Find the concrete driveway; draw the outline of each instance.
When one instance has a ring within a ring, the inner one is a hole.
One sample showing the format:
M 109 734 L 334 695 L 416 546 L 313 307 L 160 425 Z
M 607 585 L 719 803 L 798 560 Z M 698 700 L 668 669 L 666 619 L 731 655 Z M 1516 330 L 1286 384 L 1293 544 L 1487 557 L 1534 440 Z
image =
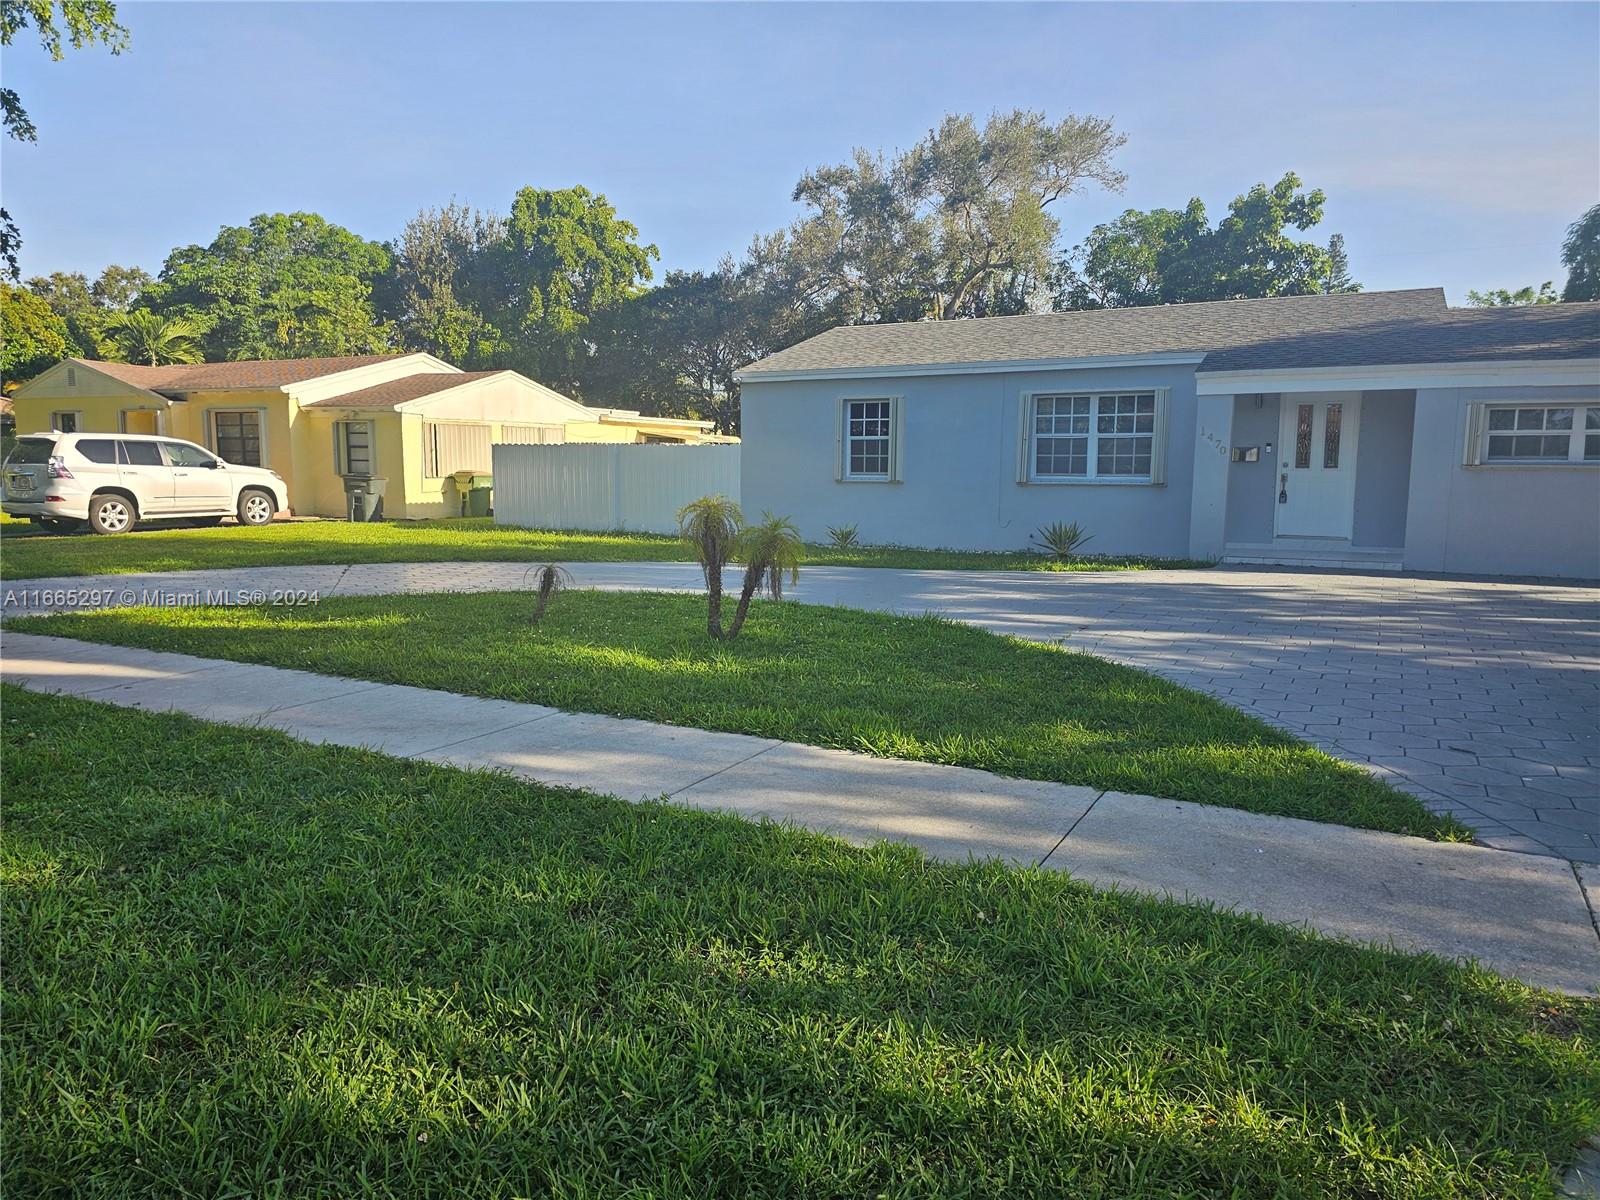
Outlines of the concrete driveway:
M 1372 770 L 1472 826 L 1489 846 L 1600 864 L 1600 599 L 1591 587 L 1232 569 L 1094 574 L 940 572 L 811 567 L 791 594 L 796 600 L 908 613 L 937 612 L 999 632 L 1058 643 L 1142 668 L 1211 694 Z M 48 606 L 61 606 L 76 591 L 81 602 L 102 603 L 152 590 L 309 588 L 326 595 L 525 588 L 527 563 L 439 563 L 267 568 L 49 580 L 4 585 L 7 615 L 34 608 L 29 593 L 61 593 Z M 695 566 L 671 563 L 569 563 L 580 586 L 680 590 L 701 585 Z

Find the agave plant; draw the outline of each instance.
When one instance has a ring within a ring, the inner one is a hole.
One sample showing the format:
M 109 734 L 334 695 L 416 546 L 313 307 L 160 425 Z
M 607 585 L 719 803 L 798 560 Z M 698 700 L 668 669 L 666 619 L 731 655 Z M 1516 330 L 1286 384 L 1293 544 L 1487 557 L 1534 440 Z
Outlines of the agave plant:
M 555 564 L 545 564 L 529 570 L 536 570 L 536 602 L 532 617 L 533 624 L 538 625 L 542 621 L 552 597 L 559 591 L 569 588 L 573 584 L 573 579 L 569 572 Z
M 834 547 L 841 550 L 859 547 L 858 525 L 853 524 L 838 527 L 828 527 L 827 531 Z
M 1079 523 L 1075 521 L 1070 523 L 1057 522 L 1041 527 L 1032 543 L 1059 561 L 1072 558 L 1085 543 L 1093 539 Z
M 684 506 L 677 514 L 680 537 L 691 549 L 701 566 L 708 593 L 708 634 L 719 641 L 723 636 L 721 616 L 724 568 L 734 553 L 743 519 L 739 505 L 723 495 L 705 496 Z
M 743 583 L 735 615 L 726 635 L 730 640 L 738 635 L 746 619 L 752 599 L 758 590 L 764 590 L 774 600 L 782 600 L 784 576 L 792 583 L 796 582 L 804 545 L 797 529 L 790 519 L 765 513 L 761 522 L 744 528 L 739 535 L 735 556 L 745 564 Z
M 117 316 L 107 327 L 108 338 L 126 362 L 153 366 L 180 363 L 197 363 L 204 360 L 199 342 L 200 328 L 192 322 L 182 317 L 163 317 L 143 307 Z

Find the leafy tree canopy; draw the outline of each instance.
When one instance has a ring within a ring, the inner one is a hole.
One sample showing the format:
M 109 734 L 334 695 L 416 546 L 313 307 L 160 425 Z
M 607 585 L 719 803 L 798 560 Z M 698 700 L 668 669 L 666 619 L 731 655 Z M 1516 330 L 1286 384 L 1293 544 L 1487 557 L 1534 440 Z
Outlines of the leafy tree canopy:
M 1515 290 L 1500 288 L 1482 292 L 1471 290 L 1467 293 L 1468 305 L 1476 307 L 1530 306 L 1558 303 L 1560 299 L 1554 289 L 1553 281 L 1545 281 L 1536 289 L 1531 285 Z
M 26 381 L 73 352 L 67 325 L 45 300 L 29 291 L 9 284 L 0 283 L 0 374 L 7 386 Z
M 1561 297 L 1567 302 L 1600 300 L 1600 203 L 1589 209 L 1581 218 L 1568 228 L 1562 251 L 1562 263 L 1570 272 Z
M 981 129 L 970 115 L 950 115 L 916 145 L 887 159 L 858 149 L 849 163 L 810 172 L 798 183 L 793 196 L 810 210 L 786 235 L 787 246 L 835 307 L 851 321 L 943 319 L 1002 311 L 1025 311 L 1039 282 L 1047 275 L 1061 226 L 1051 205 L 1088 183 L 1119 191 L 1125 179 L 1110 161 L 1125 140 L 1105 118 L 1069 116 L 1053 124 L 1041 113 L 1018 110 L 992 116 Z
M 504 339 L 485 314 L 488 258 L 505 234 L 504 218 L 452 203 L 442 208 L 422 210 L 407 224 L 398 241 L 390 247 L 394 259 L 397 320 L 403 344 L 409 349 L 425 351 L 462 366 L 484 366 L 503 356 L 507 349 Z
M 1098 226 L 1062 263 L 1056 302 L 1058 308 L 1118 307 L 1359 290 L 1350 278 L 1342 238 L 1325 247 L 1311 241 L 1296 240 L 1288 231 L 1309 229 L 1322 219 L 1325 196 L 1321 190 L 1302 191 L 1301 179 L 1290 171 L 1274 185 L 1259 184 L 1230 203 L 1228 215 L 1212 228 L 1202 201 L 1193 198 L 1184 210 L 1127 211 L 1115 221 Z
M 651 261 L 660 256 L 655 245 L 640 245 L 638 227 L 620 218 L 606 198 L 580 186 L 559 190 L 523 188 L 515 196 L 503 235 L 486 258 L 485 277 L 479 287 L 490 323 L 506 337 L 500 365 L 511 365 L 554 387 L 577 390 L 593 347 L 588 335 L 591 322 L 612 307 L 634 298 L 652 275 Z
M 201 331 L 201 346 L 208 360 L 270 358 L 377 353 L 393 348 L 395 336 L 392 324 L 380 318 L 374 299 L 374 285 L 383 281 L 391 265 L 388 250 L 312 213 L 277 214 L 255 216 L 247 226 L 224 227 L 209 247 L 189 246 L 170 253 L 157 279 L 141 293 L 149 308 L 162 316 L 183 318 Z
M 153 281 L 141 268 L 112 265 L 106 268 L 92 284 L 82 272 L 55 272 L 47 276 L 32 277 L 26 281 L 27 289 L 47 302 L 68 327 L 71 355 L 102 359 L 112 353 L 105 336 L 107 323 L 116 315 L 128 310 L 142 291 Z
M 198 328 L 186 318 L 162 316 L 143 308 L 115 315 L 108 323 L 107 336 L 119 360 L 151 366 L 203 361 Z

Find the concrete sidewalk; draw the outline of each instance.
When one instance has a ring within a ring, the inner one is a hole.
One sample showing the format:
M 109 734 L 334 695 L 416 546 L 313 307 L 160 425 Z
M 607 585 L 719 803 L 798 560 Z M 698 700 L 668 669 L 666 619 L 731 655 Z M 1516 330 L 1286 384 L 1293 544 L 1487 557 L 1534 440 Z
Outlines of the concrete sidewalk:
M 202 658 L 7 632 L 0 667 L 4 679 L 28 688 L 236 724 L 277 729 L 309 742 L 369 747 L 389 754 L 462 767 L 502 769 L 529 779 L 636 799 L 665 796 L 689 806 L 785 820 L 860 843 L 883 839 L 905 841 L 941 859 L 990 858 L 1063 869 L 1089 882 L 1212 902 L 1346 938 L 1478 960 L 1496 970 L 1549 988 L 1591 995 L 1600 984 L 1600 940 L 1575 869 L 1559 860 L 1045 782 L 1012 779 L 967 769 L 892 760 L 769 740 Z
M 1215 697 L 1377 774 L 1431 808 L 1462 820 L 1489 846 L 1600 864 L 1600 636 L 1593 588 L 1539 584 L 1234 569 L 1061 574 L 807 566 L 789 596 L 801 602 L 912 614 L 932 611 L 998 633 L 1060 644 L 1149 671 Z M 69 607 L 175 603 L 173 592 L 196 604 L 210 592 L 228 591 L 238 598 L 285 588 L 319 592 L 321 596 L 528 589 L 532 582 L 529 562 L 442 562 L 263 567 L 25 581 L 0 587 L 0 616 Z M 692 563 L 568 563 L 579 587 L 700 591 L 700 570 Z

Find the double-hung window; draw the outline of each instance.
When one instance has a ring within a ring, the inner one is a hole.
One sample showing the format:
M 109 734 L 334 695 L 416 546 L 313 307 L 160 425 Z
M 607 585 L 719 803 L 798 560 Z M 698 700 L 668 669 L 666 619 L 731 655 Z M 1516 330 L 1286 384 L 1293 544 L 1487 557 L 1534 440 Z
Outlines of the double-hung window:
M 261 414 L 258 409 L 257 410 L 217 411 L 213 413 L 214 447 L 219 457 L 229 463 L 258 467 L 264 465 L 261 430 Z
M 1600 404 L 1578 405 L 1487 404 L 1479 405 L 1469 443 L 1469 462 L 1492 465 L 1600 464 Z
M 1037 394 L 1028 398 L 1024 425 L 1025 452 L 1023 481 L 1080 481 L 1157 482 L 1162 433 L 1162 395 L 1154 390 L 1133 392 Z
M 896 402 L 891 398 L 845 399 L 842 414 L 841 478 L 848 480 L 888 481 L 896 477 Z

